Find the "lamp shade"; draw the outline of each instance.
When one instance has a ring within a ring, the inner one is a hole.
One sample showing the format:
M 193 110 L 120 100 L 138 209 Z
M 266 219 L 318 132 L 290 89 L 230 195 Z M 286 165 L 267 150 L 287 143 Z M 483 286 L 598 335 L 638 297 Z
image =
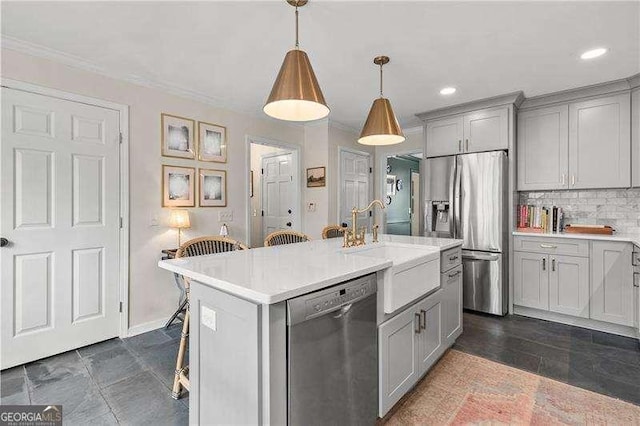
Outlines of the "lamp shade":
M 330 111 L 327 105 L 307 55 L 303 50 L 294 49 L 289 51 L 286 55 L 269 97 L 263 109 L 266 114 L 277 119 L 292 121 L 308 121 L 320 119 L 326 117 Z
M 381 97 L 375 100 L 369 112 L 367 119 L 363 128 L 358 143 L 365 145 L 391 145 L 403 142 L 405 138 L 394 113 L 390 101 Z
M 182 229 L 185 228 L 190 228 L 190 221 L 189 212 L 186 210 L 179 209 L 171 210 L 170 219 L 170 227 Z

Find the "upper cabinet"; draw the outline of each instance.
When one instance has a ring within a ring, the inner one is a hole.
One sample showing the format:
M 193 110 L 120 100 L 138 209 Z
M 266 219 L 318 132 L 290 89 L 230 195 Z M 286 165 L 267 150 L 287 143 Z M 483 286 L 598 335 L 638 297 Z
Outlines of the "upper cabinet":
M 631 186 L 631 177 L 630 94 L 626 93 L 596 97 L 581 101 L 569 102 L 520 111 L 518 117 L 517 159 L 518 157 L 517 186 L 518 191 L 566 189 L 611 188 L 622 188 Z
M 568 130 L 568 105 L 560 105 L 518 113 L 517 140 L 518 147 L 517 154 L 517 185 L 519 190 L 568 189 L 568 155 L 569 149 Z
M 632 150 L 632 186 L 636 187 L 640 187 L 640 88 L 636 88 L 631 93 L 631 128 Z
M 631 183 L 630 138 L 630 93 L 623 94 L 573 103 L 569 105 L 569 163 L 570 189 L 630 187 Z
M 426 142 L 426 151 L 427 157 L 433 157 L 485 151 L 508 149 L 509 129 L 508 124 L 509 110 L 507 106 L 499 108 L 486 109 L 439 119 L 430 120 L 426 122 L 425 130 Z

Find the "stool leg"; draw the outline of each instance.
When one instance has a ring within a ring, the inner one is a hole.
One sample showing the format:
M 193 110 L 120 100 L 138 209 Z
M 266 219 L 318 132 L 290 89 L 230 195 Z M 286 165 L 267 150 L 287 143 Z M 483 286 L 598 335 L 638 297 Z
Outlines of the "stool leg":
M 184 320 L 177 358 L 176 364 L 174 381 L 173 388 L 171 396 L 175 399 L 179 399 L 183 387 L 180 381 L 180 374 L 182 373 L 184 366 L 184 359 L 186 351 L 187 345 L 187 341 L 189 332 L 189 328 L 190 312 L 189 307 L 187 307 Z

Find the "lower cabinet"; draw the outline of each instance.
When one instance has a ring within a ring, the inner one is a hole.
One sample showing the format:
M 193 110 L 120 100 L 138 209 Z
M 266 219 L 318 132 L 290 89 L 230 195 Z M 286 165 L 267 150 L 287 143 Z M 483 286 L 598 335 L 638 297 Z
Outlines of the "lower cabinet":
M 514 252 L 514 258 L 515 281 L 514 290 L 514 304 L 538 309 L 549 310 L 549 277 L 547 269 L 548 254 L 521 252 Z
M 568 256 L 553 256 L 549 256 L 551 267 L 549 277 L 549 310 L 551 311 L 578 317 L 589 318 L 589 302 L 590 296 L 589 281 L 589 259 L 580 257 Z
M 626 326 L 634 326 L 634 292 L 632 256 L 633 246 L 628 243 L 601 241 L 592 241 L 592 252 L 593 262 L 592 266 L 591 307 L 591 318 L 598 320 Z
M 461 264 L 456 268 L 441 274 L 441 282 L 443 295 L 442 298 L 442 306 L 443 310 L 442 314 L 443 332 L 446 346 L 452 345 L 462 332 L 462 316 L 463 312 L 462 305 L 463 277 Z
M 422 376 L 442 354 L 447 347 L 443 345 L 442 312 L 442 289 L 437 292 L 406 309 L 401 313 L 379 326 L 379 332 L 380 390 L 379 414 L 382 418 L 404 394 L 411 389 Z

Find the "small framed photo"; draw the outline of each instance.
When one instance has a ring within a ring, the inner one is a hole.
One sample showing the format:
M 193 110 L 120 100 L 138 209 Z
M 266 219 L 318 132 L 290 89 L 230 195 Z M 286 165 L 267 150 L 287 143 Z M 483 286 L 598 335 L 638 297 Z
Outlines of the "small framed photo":
M 199 121 L 198 124 L 199 145 L 198 150 L 199 155 L 198 157 L 200 161 L 217 162 L 225 163 L 227 159 L 226 127 Z
M 169 157 L 173 157 L 189 159 L 195 159 L 195 122 L 194 120 L 163 113 L 161 115 L 161 132 L 162 156 Z
M 182 167 L 162 165 L 163 182 L 162 189 L 163 196 L 162 207 L 195 207 L 195 168 L 187 167 Z
M 394 175 L 387 175 L 386 178 L 386 193 L 388 196 L 393 195 L 395 195 L 396 191 L 396 176 Z
M 223 170 L 199 169 L 199 178 L 200 182 L 199 187 L 200 188 L 199 203 L 199 207 L 222 207 L 226 206 L 226 172 Z
M 307 168 L 307 187 L 324 187 L 326 184 L 326 167 L 315 167 L 313 168 Z

